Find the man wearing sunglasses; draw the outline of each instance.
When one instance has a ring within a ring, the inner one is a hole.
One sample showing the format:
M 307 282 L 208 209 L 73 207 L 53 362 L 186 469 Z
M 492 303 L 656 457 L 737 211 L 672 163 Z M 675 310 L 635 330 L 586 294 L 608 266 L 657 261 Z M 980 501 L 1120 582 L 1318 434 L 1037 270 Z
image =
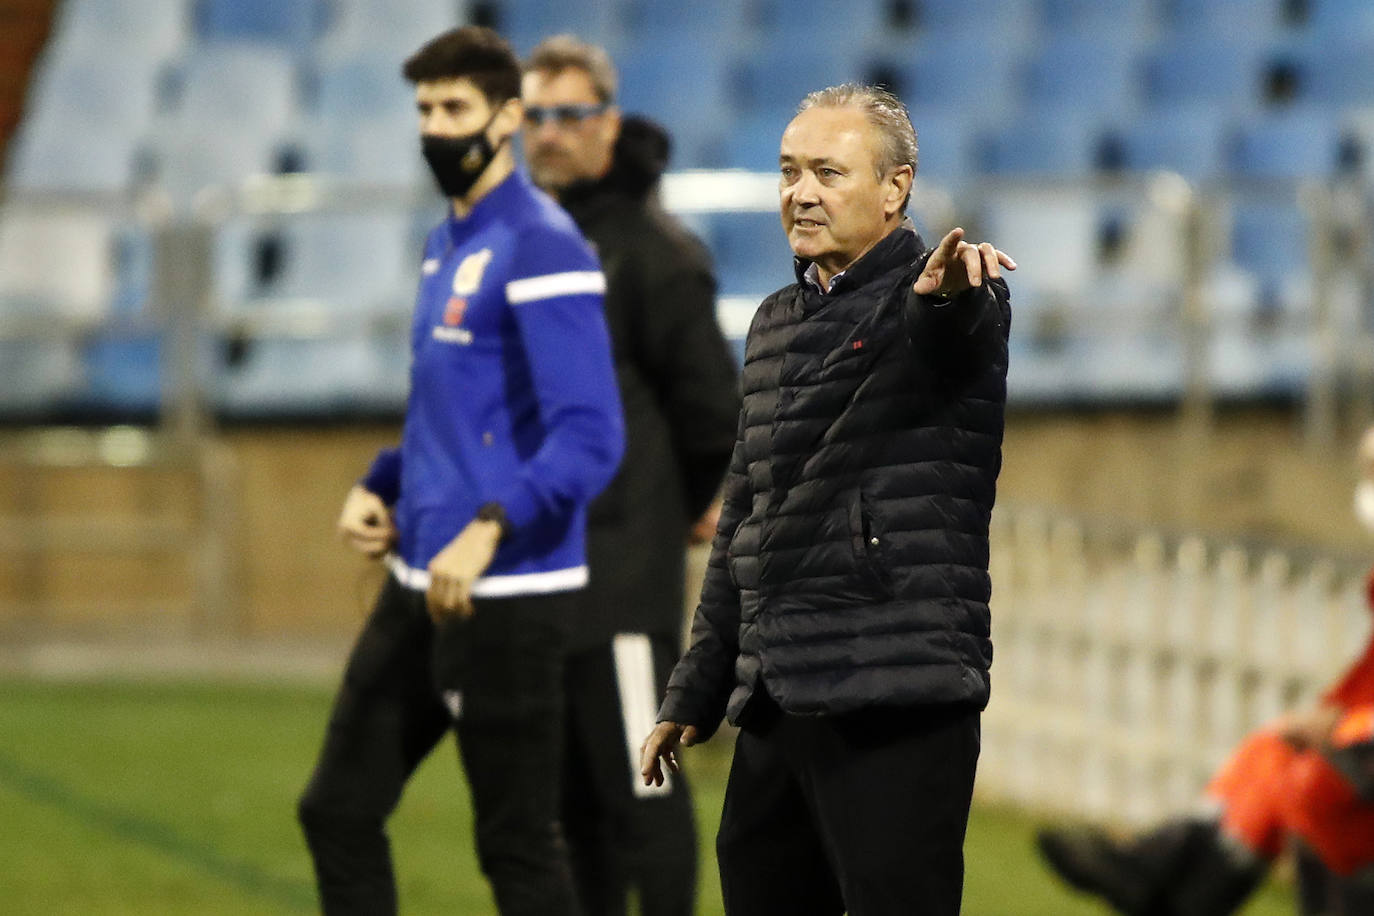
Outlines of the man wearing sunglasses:
M 567 731 L 564 820 L 583 908 L 589 916 L 624 916 L 628 889 L 635 889 L 644 916 L 685 916 L 693 912 L 696 841 L 689 798 L 681 775 L 662 786 L 646 786 L 637 778 L 639 741 L 653 724 L 669 671 L 680 651 L 684 613 L 684 546 L 711 538 L 716 514 L 710 509 L 729 460 L 739 408 L 735 367 L 715 319 L 715 282 L 704 246 L 658 207 L 654 192 L 668 159 L 669 137 L 656 124 L 620 114 L 614 104 L 617 77 L 606 52 L 567 35 L 544 41 L 526 62 L 523 82 L 525 155 L 535 182 L 558 198 L 599 252 L 607 282 L 605 307 L 626 421 L 627 453 L 616 478 L 590 510 L 588 533 L 589 588 L 578 595 L 579 614 L 566 667 Z

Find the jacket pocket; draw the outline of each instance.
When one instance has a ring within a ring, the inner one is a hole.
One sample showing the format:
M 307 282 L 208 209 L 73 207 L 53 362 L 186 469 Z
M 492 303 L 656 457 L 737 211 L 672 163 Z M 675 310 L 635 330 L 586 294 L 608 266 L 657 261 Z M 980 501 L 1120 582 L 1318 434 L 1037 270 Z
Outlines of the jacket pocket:
M 861 487 L 855 487 L 851 492 L 849 506 L 850 539 L 856 565 L 860 575 L 873 585 L 883 597 L 892 597 L 891 576 L 883 560 L 883 541 L 885 533 L 879 517 Z
M 749 518 L 744 518 L 736 527 L 726 547 L 725 556 L 725 563 L 730 582 L 738 591 L 741 587 L 737 571 L 737 564 L 740 560 L 738 553 L 738 546 L 741 536 L 749 522 Z

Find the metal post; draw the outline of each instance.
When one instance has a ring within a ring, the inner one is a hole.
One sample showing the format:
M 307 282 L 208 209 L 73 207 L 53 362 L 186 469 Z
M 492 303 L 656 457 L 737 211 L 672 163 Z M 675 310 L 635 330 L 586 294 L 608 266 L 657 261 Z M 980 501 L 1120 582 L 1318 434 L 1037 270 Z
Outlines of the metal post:
M 1337 422 L 1336 369 L 1338 333 L 1330 301 L 1332 289 L 1332 273 L 1336 268 L 1333 236 L 1335 215 L 1330 187 L 1313 183 L 1305 183 L 1299 187 L 1299 202 L 1308 219 L 1308 249 L 1312 296 L 1310 338 L 1311 365 L 1303 406 L 1304 443 L 1309 449 L 1328 450 L 1335 443 Z
M 179 221 L 162 228 L 155 236 L 157 260 L 153 300 L 164 331 L 162 421 L 163 440 L 176 463 L 188 466 L 195 476 L 198 499 L 196 510 L 196 544 L 189 545 L 196 592 L 191 626 L 203 635 L 232 635 L 242 631 L 241 606 L 232 574 L 233 514 L 232 482 L 234 477 L 232 456 L 217 438 L 201 383 L 200 358 L 202 336 L 210 325 L 208 304 L 211 300 L 214 226 L 209 220 Z
M 1182 305 L 1179 320 L 1184 366 L 1184 385 L 1179 414 L 1179 491 L 1181 518 L 1190 518 L 1202 502 L 1204 481 L 1204 459 L 1214 421 L 1214 408 L 1211 389 L 1210 359 L 1211 319 L 1208 297 L 1208 277 L 1218 249 L 1216 224 L 1210 212 L 1218 203 L 1213 196 L 1198 193 L 1189 196 L 1183 221 L 1184 241 L 1184 268 Z

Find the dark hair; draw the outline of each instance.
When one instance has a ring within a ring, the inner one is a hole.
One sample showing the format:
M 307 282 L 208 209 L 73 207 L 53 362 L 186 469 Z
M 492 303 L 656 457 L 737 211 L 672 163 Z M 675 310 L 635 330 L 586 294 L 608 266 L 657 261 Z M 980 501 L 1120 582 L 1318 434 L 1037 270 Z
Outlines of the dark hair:
M 481 26 L 465 26 L 442 33 L 428 42 L 405 61 L 402 70 L 403 76 L 412 83 L 461 78 L 468 78 L 494 107 L 520 95 L 521 70 L 519 60 L 506 40 L 492 30 Z

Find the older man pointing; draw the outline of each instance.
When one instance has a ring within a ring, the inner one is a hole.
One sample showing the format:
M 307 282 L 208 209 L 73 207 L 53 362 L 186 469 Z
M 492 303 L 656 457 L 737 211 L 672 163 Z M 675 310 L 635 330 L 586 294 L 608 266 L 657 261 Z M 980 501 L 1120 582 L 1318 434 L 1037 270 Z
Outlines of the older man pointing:
M 742 381 L 743 406 L 719 523 L 688 650 L 672 674 L 657 726 L 644 743 L 643 778 L 655 782 L 676 765 L 675 748 L 708 738 L 725 715 L 740 727 L 717 844 L 726 912 L 740 916 L 957 914 L 963 880 L 962 848 L 978 755 L 980 713 L 989 696 L 988 526 L 1001 459 L 1010 310 L 1001 271 L 1016 264 L 990 244 L 972 245 L 957 228 L 929 250 L 904 216 L 916 168 L 916 137 L 904 105 L 884 89 L 846 85 L 809 94 L 781 138 L 780 217 L 795 256 L 796 282 L 764 300 L 749 331 Z

